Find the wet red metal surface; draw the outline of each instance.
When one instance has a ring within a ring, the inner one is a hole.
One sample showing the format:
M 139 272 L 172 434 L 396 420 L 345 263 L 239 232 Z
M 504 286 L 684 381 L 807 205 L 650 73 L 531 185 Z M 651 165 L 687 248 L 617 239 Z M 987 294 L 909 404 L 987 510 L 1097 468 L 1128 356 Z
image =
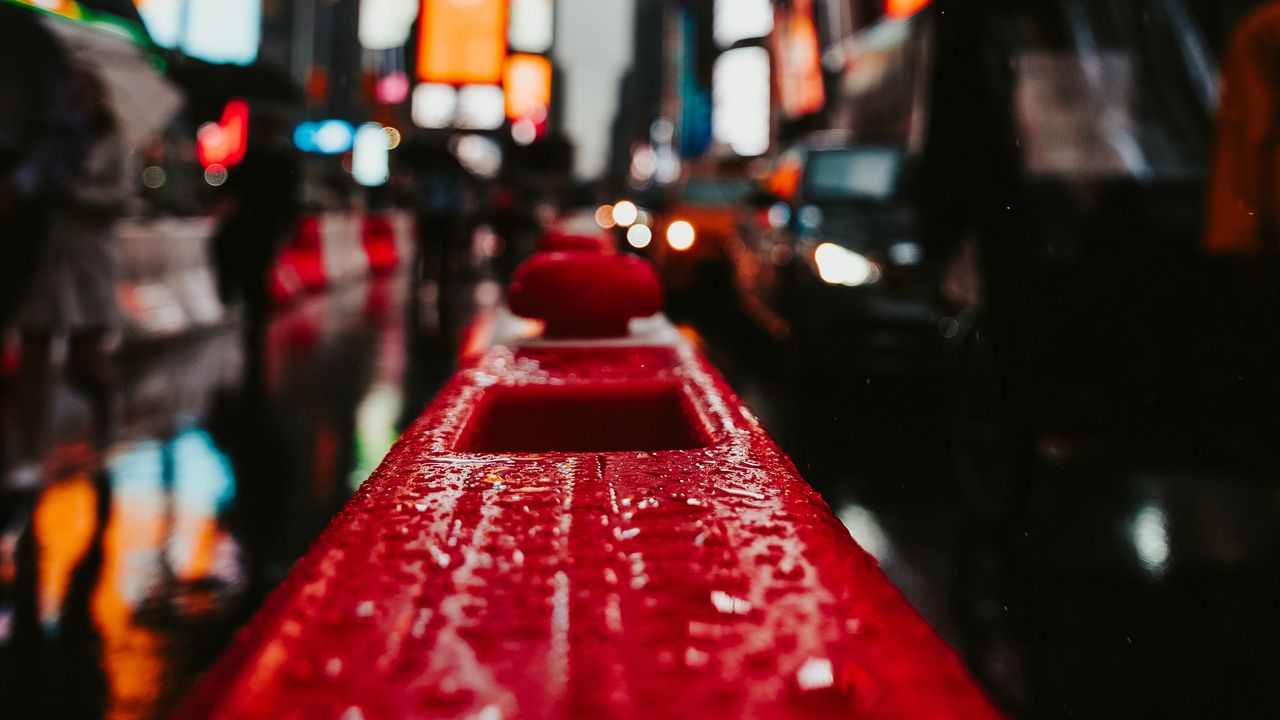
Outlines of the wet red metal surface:
M 881 573 L 713 369 L 687 347 L 579 348 L 493 348 L 460 371 L 313 547 L 178 714 L 198 718 L 660 718 L 989 718 L 998 716 L 952 653 Z M 545 426 L 570 421 L 581 453 L 541 452 L 565 438 Z M 520 403 L 528 426 L 503 421 L 506 403 Z M 600 390 L 610 401 L 594 407 L 589 397 Z

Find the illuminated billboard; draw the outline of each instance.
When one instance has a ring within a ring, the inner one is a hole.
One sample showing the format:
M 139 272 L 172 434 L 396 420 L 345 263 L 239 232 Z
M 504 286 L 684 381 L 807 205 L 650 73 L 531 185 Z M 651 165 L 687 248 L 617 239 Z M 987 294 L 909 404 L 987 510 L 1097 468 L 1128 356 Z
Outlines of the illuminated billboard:
M 294 137 L 295 146 L 303 152 L 336 155 L 342 154 L 352 149 L 356 131 L 351 124 L 342 120 L 331 119 L 327 120 L 302 122 L 295 130 Z
M 355 132 L 353 149 L 352 172 L 354 178 L 361 186 L 374 187 L 384 185 L 389 179 L 389 149 L 388 136 L 384 127 L 376 123 L 365 123 Z
M 778 26 L 773 34 L 774 54 L 778 77 L 778 87 L 783 113 L 790 118 L 797 118 L 820 111 L 825 104 L 825 93 L 820 63 L 820 45 L 814 20 L 811 0 L 795 0 L 790 11 L 779 11 Z
M 505 0 L 423 0 L 419 41 L 418 76 L 424 82 L 451 84 L 497 84 L 501 82 L 507 46 L 507 4 Z
M 358 35 L 361 46 L 371 50 L 389 50 L 403 47 L 408 40 L 412 26 L 418 15 L 420 0 L 360 0 L 359 14 Z
M 511 49 L 516 52 L 545 53 L 551 49 L 554 37 L 554 0 L 511 0 L 510 23 L 508 38 Z
M 251 64 L 257 59 L 261 38 L 262 16 L 262 0 L 135 0 L 138 10 L 153 40 L 162 47 L 179 50 L 192 57 L 214 63 Z
M 136 5 L 150 35 L 157 45 L 170 49 L 178 47 L 181 41 L 182 31 L 182 17 L 184 0 L 134 0 Z
M 725 52 L 716 60 L 713 70 L 713 138 L 718 142 L 726 144 L 738 155 L 751 157 L 762 155 L 768 150 L 770 142 L 770 59 L 767 49 L 760 47 L 742 47 Z
M 714 11 L 713 34 L 716 43 L 722 47 L 730 47 L 738 41 L 767 37 L 773 29 L 774 13 L 770 0 L 715 0 Z
M 506 116 L 512 120 L 529 119 L 538 122 L 544 121 L 551 101 L 552 81 L 552 65 L 548 59 L 539 55 L 515 54 L 508 59 L 504 80 L 506 95 Z
M 414 124 L 420 127 L 430 129 L 443 129 L 451 126 L 457 110 L 458 101 L 456 89 L 449 85 L 430 83 L 417 85 L 412 95 L 411 114 Z
M 454 126 L 461 129 L 480 130 L 494 130 L 502 127 L 505 120 L 505 95 L 502 88 L 495 85 L 470 85 L 461 87 L 458 93 L 457 114 L 454 120 Z
M 411 115 L 416 126 L 429 129 L 454 128 L 476 130 L 492 130 L 500 128 L 504 121 L 505 96 L 502 88 L 495 85 L 470 85 L 457 88 L 447 84 L 425 83 L 415 87 L 412 98 Z

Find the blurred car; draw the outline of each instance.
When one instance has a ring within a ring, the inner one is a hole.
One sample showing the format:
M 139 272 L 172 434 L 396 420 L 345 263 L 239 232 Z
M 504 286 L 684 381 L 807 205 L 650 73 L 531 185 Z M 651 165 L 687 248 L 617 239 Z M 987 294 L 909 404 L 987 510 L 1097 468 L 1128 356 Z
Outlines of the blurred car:
M 746 176 L 731 174 L 694 174 L 670 188 L 654 223 L 650 255 L 658 266 L 669 292 L 677 296 L 728 289 L 717 287 L 727 259 L 726 244 L 736 236 L 739 212 L 754 189 L 754 183 Z
M 906 151 L 892 145 L 852 144 L 844 134 L 819 134 L 784 153 L 752 199 L 756 212 L 744 214 L 737 240 L 729 246 L 734 282 L 743 310 L 778 339 L 790 338 L 790 346 L 811 362 L 826 355 L 876 371 L 896 372 L 938 365 L 945 347 L 938 327 L 943 318 L 936 301 L 938 268 L 919 241 L 911 198 L 912 166 Z

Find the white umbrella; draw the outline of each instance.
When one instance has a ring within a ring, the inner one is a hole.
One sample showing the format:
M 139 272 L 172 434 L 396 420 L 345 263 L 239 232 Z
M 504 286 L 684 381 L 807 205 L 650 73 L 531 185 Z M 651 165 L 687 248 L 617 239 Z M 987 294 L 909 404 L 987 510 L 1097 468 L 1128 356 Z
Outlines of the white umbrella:
M 90 71 L 99 77 L 107 91 L 110 106 L 117 120 L 120 131 L 129 145 L 136 148 L 143 146 L 161 134 L 183 105 L 183 95 L 155 66 L 149 57 L 126 32 L 108 23 L 86 23 L 48 15 L 43 21 L 62 43 L 73 63 Z

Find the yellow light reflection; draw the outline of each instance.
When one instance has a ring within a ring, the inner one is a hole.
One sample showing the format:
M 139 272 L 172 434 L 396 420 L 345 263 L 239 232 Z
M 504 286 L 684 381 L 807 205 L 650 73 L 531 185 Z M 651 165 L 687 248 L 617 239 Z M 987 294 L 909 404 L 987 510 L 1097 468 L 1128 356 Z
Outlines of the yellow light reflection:
M 104 537 L 104 555 L 101 580 L 91 599 L 93 616 L 102 635 L 102 665 L 108 678 L 110 690 L 110 706 L 124 717 L 154 705 L 164 672 L 161 639 L 154 631 L 133 622 L 134 611 L 152 585 L 140 572 L 140 567 L 157 567 L 164 537 L 164 526 L 161 503 L 148 501 L 152 498 L 134 498 L 127 495 L 113 499 L 111 515 Z
M 96 508 L 97 494 L 91 477 L 85 472 L 68 480 L 55 483 L 44 492 L 35 508 L 33 519 L 35 536 L 39 553 L 39 613 L 42 624 L 47 627 L 56 626 L 60 620 L 61 611 L 73 572 L 91 545 L 96 524 Z

